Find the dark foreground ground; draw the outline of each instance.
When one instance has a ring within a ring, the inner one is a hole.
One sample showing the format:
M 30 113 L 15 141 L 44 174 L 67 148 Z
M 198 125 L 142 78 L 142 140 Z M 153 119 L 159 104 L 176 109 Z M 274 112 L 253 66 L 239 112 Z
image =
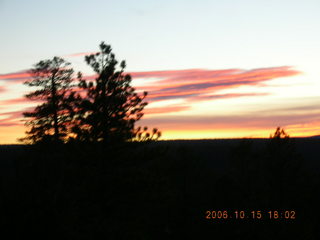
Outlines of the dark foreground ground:
M 11 237 L 39 236 L 45 239 L 230 239 L 320 239 L 320 139 L 256 140 L 227 140 L 171 141 L 131 144 L 125 146 L 109 148 L 98 146 L 29 147 L 25 146 L 0 146 L 0 217 L 1 233 L 9 233 Z

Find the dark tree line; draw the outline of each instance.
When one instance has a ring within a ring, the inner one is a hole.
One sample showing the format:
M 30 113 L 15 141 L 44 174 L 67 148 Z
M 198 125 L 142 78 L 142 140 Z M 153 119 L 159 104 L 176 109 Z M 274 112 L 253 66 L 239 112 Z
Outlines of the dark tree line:
M 30 72 L 32 80 L 25 82 L 26 85 L 38 88 L 25 96 L 29 99 L 43 101 L 32 111 L 24 113 L 25 123 L 29 129 L 21 140 L 28 143 L 47 143 L 58 142 L 62 143 L 74 141 L 95 143 L 99 142 L 111 144 L 128 141 L 148 141 L 158 139 L 161 135 L 160 131 L 154 127 L 151 134 L 147 132 L 148 127 L 140 128 L 135 128 L 135 123 L 142 118 L 144 107 L 148 104 L 145 100 L 147 93 L 138 94 L 131 84 L 132 79 L 130 75 L 124 73 L 126 65 L 125 61 L 118 62 L 110 46 L 102 42 L 98 53 L 85 56 L 86 63 L 92 68 L 96 75 L 95 79 L 91 81 L 83 78 L 79 71 L 76 84 L 74 77 L 74 70 L 70 67 L 70 63 L 59 57 L 55 57 L 50 60 L 45 60 L 38 62 Z

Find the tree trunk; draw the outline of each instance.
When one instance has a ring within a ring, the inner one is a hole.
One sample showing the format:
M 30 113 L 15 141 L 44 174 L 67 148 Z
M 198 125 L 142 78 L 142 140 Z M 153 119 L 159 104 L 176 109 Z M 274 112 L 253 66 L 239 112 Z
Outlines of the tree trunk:
M 53 111 L 54 129 L 54 137 L 55 141 L 58 141 L 59 139 L 59 133 L 58 122 L 58 118 L 56 98 L 56 88 L 54 79 L 55 77 L 55 73 L 53 73 L 51 80 L 51 87 L 52 103 Z

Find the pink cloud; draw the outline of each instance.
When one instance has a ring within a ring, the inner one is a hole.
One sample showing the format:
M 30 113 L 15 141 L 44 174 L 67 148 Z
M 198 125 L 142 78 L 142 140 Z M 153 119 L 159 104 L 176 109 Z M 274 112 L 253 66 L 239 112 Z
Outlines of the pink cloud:
M 11 73 L 1 74 L 0 75 L 0 80 L 4 80 L 12 82 L 12 81 L 22 83 L 27 80 L 31 79 L 31 74 L 30 76 L 29 70 L 24 70 L 20 71 Z
M 22 120 L 23 116 L 23 112 L 27 111 L 26 110 L 30 110 L 29 108 L 27 109 L 23 111 L 15 111 L 0 113 L 0 116 L 4 117 L 0 119 L 0 127 L 9 126 L 18 126 L 23 124 Z
M 6 90 L 6 88 L 2 86 L 0 86 L 0 93 L 3 92 L 7 91 Z
M 193 101 L 203 101 L 208 100 L 223 99 L 230 98 L 247 97 L 258 96 L 262 96 L 271 95 L 268 93 L 232 93 L 228 94 L 223 94 L 207 95 L 203 95 L 192 97 L 191 96 L 188 100 L 192 102 Z
M 62 57 L 77 57 L 89 55 L 98 53 L 96 52 L 79 52 L 81 53 L 77 53 L 65 55 Z
M 262 82 L 270 81 L 276 78 L 294 76 L 300 74 L 300 72 L 292 69 L 289 67 L 285 66 L 281 67 L 264 68 L 249 70 L 232 69 L 226 70 L 209 70 L 193 69 L 187 70 L 144 72 L 130 73 L 133 77 L 146 79 L 146 83 L 139 87 L 150 92 L 148 100 L 153 101 L 157 101 L 169 99 L 183 98 L 181 99 L 195 98 L 205 94 L 211 94 L 221 90 L 239 87 L 240 86 L 250 86 L 254 85 L 259 86 Z M 158 79 L 149 83 L 148 84 L 148 79 Z
M 190 109 L 190 106 L 182 105 L 175 105 L 173 106 L 160 107 L 150 108 L 146 107 L 144 111 L 145 114 L 150 115 L 159 114 L 175 112 L 179 112 Z
M 2 106 L 6 105 L 10 105 L 23 104 L 31 102 L 37 102 L 35 101 L 31 101 L 23 97 L 19 98 L 11 99 L 8 99 L 0 101 L 0 105 Z

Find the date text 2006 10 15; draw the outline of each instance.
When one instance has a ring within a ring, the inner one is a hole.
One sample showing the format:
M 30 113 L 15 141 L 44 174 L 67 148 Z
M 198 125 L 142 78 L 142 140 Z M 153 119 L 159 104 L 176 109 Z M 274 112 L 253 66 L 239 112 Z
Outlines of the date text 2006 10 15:
M 261 210 L 253 211 L 245 211 L 241 210 L 239 211 L 237 210 L 233 211 L 219 210 L 215 210 L 209 211 L 209 210 L 205 212 L 205 218 L 209 220 L 216 220 L 237 219 L 262 219 L 267 220 L 265 219 L 275 220 L 282 219 L 287 220 L 291 220 L 296 219 L 296 211 L 294 210 L 277 210 L 259 211 Z

